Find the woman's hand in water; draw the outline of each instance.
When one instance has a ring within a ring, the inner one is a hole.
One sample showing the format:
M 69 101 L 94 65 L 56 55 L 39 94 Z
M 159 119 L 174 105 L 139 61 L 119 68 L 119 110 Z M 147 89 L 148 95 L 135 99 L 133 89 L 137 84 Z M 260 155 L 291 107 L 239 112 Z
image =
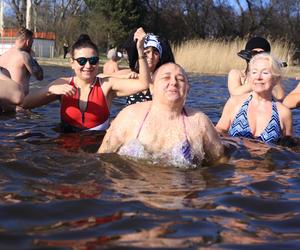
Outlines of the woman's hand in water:
M 60 80 L 56 80 L 53 84 L 51 84 L 48 89 L 48 94 L 53 95 L 64 95 L 71 96 L 75 95 L 76 91 L 76 89 L 75 87 L 70 85 L 67 81 L 63 79 L 58 79 Z
M 144 55 L 144 43 L 146 36 L 146 34 L 144 30 L 141 27 L 137 29 L 134 35 L 134 41 L 138 42 L 137 43 L 137 48 L 139 57 Z

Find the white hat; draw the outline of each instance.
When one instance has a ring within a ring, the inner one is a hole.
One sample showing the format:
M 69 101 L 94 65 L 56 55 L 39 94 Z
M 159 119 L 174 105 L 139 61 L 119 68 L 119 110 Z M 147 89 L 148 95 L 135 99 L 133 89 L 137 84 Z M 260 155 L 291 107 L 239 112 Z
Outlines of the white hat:
M 159 53 L 161 59 L 162 55 L 162 47 L 159 41 L 158 42 L 158 37 L 151 33 L 150 33 L 148 34 L 147 34 L 144 44 L 144 48 L 151 47 L 153 47 L 157 49 Z

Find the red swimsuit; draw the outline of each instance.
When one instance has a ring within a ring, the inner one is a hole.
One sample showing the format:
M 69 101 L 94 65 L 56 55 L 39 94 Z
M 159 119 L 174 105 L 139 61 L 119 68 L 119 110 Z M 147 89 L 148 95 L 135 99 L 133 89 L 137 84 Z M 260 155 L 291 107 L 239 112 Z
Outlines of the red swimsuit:
M 61 97 L 61 119 L 62 123 L 80 130 L 83 129 L 91 129 L 97 127 L 97 130 L 102 130 L 107 128 L 103 128 L 99 125 L 108 123 L 109 114 L 109 110 L 106 101 L 105 97 L 102 90 L 99 78 L 96 78 L 96 82 L 91 86 L 90 92 L 88 96 L 88 102 L 86 108 L 86 110 L 82 112 L 79 107 L 79 102 L 80 90 L 74 83 L 74 78 L 71 77 L 70 84 L 76 88 L 76 92 L 74 96 L 65 96 L 65 95 Z

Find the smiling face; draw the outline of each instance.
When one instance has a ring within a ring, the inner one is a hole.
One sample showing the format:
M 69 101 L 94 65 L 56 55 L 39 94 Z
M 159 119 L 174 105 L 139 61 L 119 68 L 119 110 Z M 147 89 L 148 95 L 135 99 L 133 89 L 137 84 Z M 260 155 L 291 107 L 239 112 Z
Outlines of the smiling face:
M 254 60 L 252 64 L 250 65 L 249 76 L 249 81 L 252 87 L 253 91 L 258 92 L 271 92 L 273 87 L 273 77 L 271 65 L 270 61 L 266 58 L 259 58 Z
M 173 63 L 169 63 L 161 66 L 156 72 L 154 76 L 153 93 L 153 100 L 157 100 L 162 103 L 171 103 L 180 105 L 184 104 L 189 87 L 187 76 L 184 70 L 180 66 Z
M 84 81 L 91 82 L 93 82 L 98 72 L 99 61 L 96 65 L 91 65 L 88 59 L 86 63 L 87 64 L 85 64 L 81 66 L 75 59 L 82 57 L 86 58 L 97 57 L 97 53 L 94 49 L 90 48 L 81 48 L 79 49 L 75 49 L 74 52 L 74 56 L 71 60 L 72 69 L 74 70 L 76 77 Z

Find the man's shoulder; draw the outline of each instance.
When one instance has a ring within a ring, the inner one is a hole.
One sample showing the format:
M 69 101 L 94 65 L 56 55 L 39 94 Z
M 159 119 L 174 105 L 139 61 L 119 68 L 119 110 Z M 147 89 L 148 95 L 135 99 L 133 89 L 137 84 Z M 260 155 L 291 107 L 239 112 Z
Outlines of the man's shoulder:
M 33 58 L 29 52 L 24 50 L 19 50 L 19 52 L 20 56 L 21 56 L 26 60 L 28 60 L 33 59 Z
M 5 52 L 2 54 L 0 58 L 3 60 L 6 59 L 4 60 L 10 59 L 10 60 L 22 55 L 20 51 L 15 48 L 11 48 L 9 49 Z

